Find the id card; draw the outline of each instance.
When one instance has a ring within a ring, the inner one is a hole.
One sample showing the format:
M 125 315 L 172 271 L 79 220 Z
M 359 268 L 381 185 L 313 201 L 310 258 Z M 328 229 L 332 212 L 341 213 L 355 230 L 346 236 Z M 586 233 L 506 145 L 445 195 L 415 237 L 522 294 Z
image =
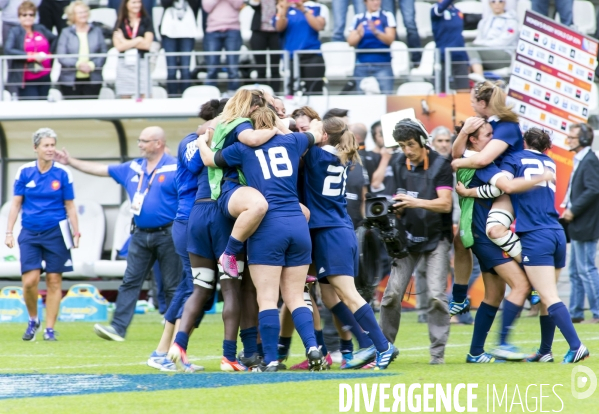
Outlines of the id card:
M 140 215 L 144 200 L 145 196 L 146 195 L 139 192 L 136 192 L 134 195 L 131 203 L 130 212 L 135 215 L 138 216 Z

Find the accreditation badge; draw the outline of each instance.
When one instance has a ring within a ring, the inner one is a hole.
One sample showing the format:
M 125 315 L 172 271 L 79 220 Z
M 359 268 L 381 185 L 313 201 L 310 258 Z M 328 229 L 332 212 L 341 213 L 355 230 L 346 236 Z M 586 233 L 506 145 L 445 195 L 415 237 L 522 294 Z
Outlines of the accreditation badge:
M 135 215 L 138 216 L 140 215 L 143 204 L 145 198 L 145 194 L 138 192 L 136 192 L 133 197 L 133 198 L 131 202 L 130 212 Z

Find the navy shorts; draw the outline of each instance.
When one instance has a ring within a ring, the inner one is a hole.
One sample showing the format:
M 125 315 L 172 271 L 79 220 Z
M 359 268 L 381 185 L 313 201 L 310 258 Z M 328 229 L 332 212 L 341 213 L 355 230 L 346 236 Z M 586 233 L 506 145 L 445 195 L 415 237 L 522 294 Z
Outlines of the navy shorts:
M 357 277 L 359 266 L 359 256 L 357 239 L 353 228 L 343 227 L 328 227 L 324 228 L 311 229 L 312 243 L 312 256 L 314 261 L 318 279 L 320 283 L 328 283 L 327 276 L 341 275 Z
M 563 229 L 549 229 L 544 228 L 533 231 L 518 233 L 522 246 L 522 265 L 527 266 L 550 266 L 559 269 L 565 267 L 566 261 L 566 237 Z
M 495 267 L 509 262 L 513 259 L 499 247 L 489 240 L 485 232 L 477 232 L 473 227 L 474 244 L 471 249 L 478 259 L 480 266 L 482 272 L 486 272 L 496 274 L 496 272 L 492 269 Z
M 229 201 L 234 192 L 243 186 L 239 185 L 239 184 L 231 189 L 223 193 L 221 193 L 217 201 L 218 206 L 223 214 L 228 218 L 233 220 L 237 219 L 231 215 L 228 208 Z
M 61 273 L 68 272 L 73 270 L 72 260 L 70 251 L 66 247 L 60 227 L 56 227 L 40 232 L 36 231 L 32 231 L 22 228 L 18 238 L 20 252 L 21 272 L 22 274 L 32 270 L 42 269 L 42 261 L 45 261 L 45 269 L 46 273 Z
M 188 221 L 175 220 L 172 227 L 172 236 L 176 252 L 181 258 L 183 266 L 183 274 L 180 283 L 175 292 L 168 309 L 165 314 L 165 319 L 169 322 L 173 324 L 182 316 L 184 305 L 188 298 L 193 292 L 193 277 L 191 271 L 191 265 L 187 249 L 187 229 Z
M 225 249 L 234 224 L 233 220 L 223 214 L 215 201 L 207 201 L 194 204 L 190 214 L 187 230 L 187 252 L 194 254 L 201 257 L 217 261 Z
M 311 252 L 312 248 L 309 229 L 305 216 L 301 215 L 282 217 L 269 217 L 268 212 L 255 232 L 248 240 L 248 265 L 261 265 L 291 267 L 306 265 L 311 264 Z

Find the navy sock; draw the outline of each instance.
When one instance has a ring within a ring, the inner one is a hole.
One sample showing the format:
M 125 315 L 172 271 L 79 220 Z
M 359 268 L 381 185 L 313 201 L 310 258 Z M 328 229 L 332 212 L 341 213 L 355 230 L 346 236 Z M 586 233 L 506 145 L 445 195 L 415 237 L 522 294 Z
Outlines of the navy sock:
M 187 350 L 187 349 L 189 338 L 188 334 L 185 334 L 187 333 L 179 331 L 176 335 L 174 342 L 179 345 L 182 349 Z
M 314 330 L 314 334 L 316 339 L 317 344 L 321 347 L 321 350 L 324 357 L 328 354 L 328 350 L 324 341 L 324 337 L 323 332 L 322 330 Z
M 294 310 L 291 315 L 295 326 L 297 331 L 301 338 L 304 346 L 307 350 L 312 347 L 317 347 L 317 342 L 314 333 L 314 325 L 312 313 L 307 307 L 299 307 Z M 323 349 L 323 353 L 325 352 Z
M 352 340 L 346 340 L 340 339 L 340 351 L 342 354 L 349 353 L 353 352 L 354 348 L 353 349 L 353 344 Z
M 280 328 L 278 309 L 268 309 L 270 310 L 261 311 L 258 316 L 259 320 L 259 329 L 264 351 L 264 360 L 266 364 L 277 360 L 277 340 Z
M 552 346 L 556 325 L 555 323 L 549 315 L 540 315 L 541 337 L 541 345 L 538 351 L 542 354 L 546 354 L 551 352 Z
M 504 302 L 502 317 L 502 326 L 500 336 L 500 345 L 507 345 L 507 337 L 511 330 L 514 322 L 518 315 L 522 311 L 522 306 L 518 306 L 509 301 L 510 300 L 505 299 Z
M 280 353 L 283 354 L 288 354 L 292 339 L 291 337 L 279 337 L 278 348 Z
M 467 297 L 468 285 L 466 284 L 460 284 L 454 283 L 452 290 L 452 293 L 453 301 L 457 303 L 462 303 Z
M 225 254 L 232 255 L 236 255 L 240 253 L 243 249 L 243 244 L 244 243 L 236 239 L 232 236 L 230 236 L 225 250 Z
M 258 332 L 257 327 L 249 327 L 251 328 L 244 329 L 240 331 L 240 337 L 243 344 L 244 350 L 244 357 L 250 357 L 257 352 L 257 338 Z
M 264 353 L 261 341 L 260 343 L 256 343 L 258 344 L 256 345 L 258 354 L 260 357 L 264 358 Z
M 490 330 L 496 315 L 498 308 L 490 305 L 484 302 L 482 302 L 477 311 L 474 322 L 474 327 L 470 350 L 470 354 L 473 356 L 478 356 L 484 352 L 484 347 L 489 330 Z
M 572 323 L 570 315 L 563 302 L 559 302 L 552 305 L 548 308 L 548 313 L 555 323 L 570 346 L 570 350 L 577 350 L 580 348 L 581 342 Z
M 228 340 L 223 340 L 223 356 L 227 358 L 230 361 L 236 361 L 237 342 L 236 341 Z
M 383 334 L 377 322 L 373 311 L 369 304 L 366 303 L 354 313 L 354 317 L 364 331 L 369 337 L 379 352 L 383 352 L 389 350 L 389 343 Z
M 369 347 L 373 345 L 372 341 L 364 332 L 356 320 L 356 319 L 349 308 L 343 302 L 339 302 L 339 303 L 331 308 L 331 312 L 339 319 L 344 326 L 348 326 L 356 339 L 357 339 L 360 349 Z

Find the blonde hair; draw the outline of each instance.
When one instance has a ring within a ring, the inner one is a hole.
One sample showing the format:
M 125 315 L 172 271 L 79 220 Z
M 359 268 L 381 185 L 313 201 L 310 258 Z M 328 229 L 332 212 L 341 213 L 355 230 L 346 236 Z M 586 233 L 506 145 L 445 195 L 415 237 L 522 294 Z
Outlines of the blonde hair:
M 267 107 L 261 107 L 252 112 L 250 117 L 253 123 L 256 130 L 263 129 L 272 129 L 276 124 L 278 117 L 274 111 Z
M 358 145 L 354 135 L 348 128 L 344 121 L 341 118 L 335 117 L 322 120 L 324 132 L 326 132 L 328 136 L 328 143 L 337 149 L 337 155 L 343 165 L 347 164 L 348 161 L 361 164 L 361 160 L 358 151 Z
M 233 97 L 229 99 L 224 108 L 222 115 L 221 122 L 225 124 L 229 123 L 238 118 L 248 118 L 251 114 L 252 107 L 257 106 L 261 108 L 266 106 L 266 102 L 262 90 L 252 90 L 242 89 L 237 91 Z
M 484 101 L 486 104 L 488 109 L 492 114 L 497 116 L 501 121 L 518 123 L 519 121 L 518 115 L 512 111 L 512 105 L 508 106 L 506 104 L 506 94 L 503 88 L 504 83 L 500 81 L 493 83 L 488 81 L 484 81 L 477 84 L 474 89 L 474 94 L 477 101 Z
M 27 0 L 22 2 L 18 8 L 18 14 L 19 16 L 25 12 L 28 11 L 32 11 L 34 14 L 37 13 L 37 8 L 33 2 Z
M 71 3 L 66 7 L 64 11 L 67 17 L 67 21 L 69 25 L 71 25 L 75 24 L 75 8 L 78 7 L 83 7 L 89 14 L 89 9 L 88 5 L 84 2 L 80 0 L 78 0 Z

